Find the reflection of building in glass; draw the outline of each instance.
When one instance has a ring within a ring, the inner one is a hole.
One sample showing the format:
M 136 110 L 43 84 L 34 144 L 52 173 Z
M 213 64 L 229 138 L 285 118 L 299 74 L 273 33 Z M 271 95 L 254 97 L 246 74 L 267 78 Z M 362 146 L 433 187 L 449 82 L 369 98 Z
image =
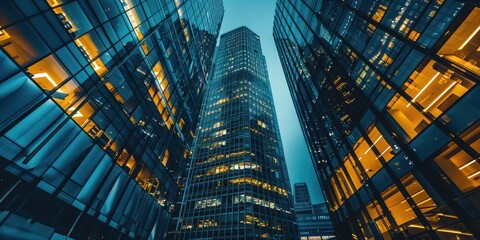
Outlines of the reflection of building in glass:
M 274 36 L 288 83 L 327 201 L 338 237 L 362 239 L 469 239 L 480 238 L 479 220 L 480 216 L 480 121 L 479 89 L 480 73 L 480 7 L 476 1 L 460 0 L 425 1 L 421 0 L 397 1 L 352 1 L 330 0 L 316 1 L 278 0 L 274 26 Z
M 280 138 L 265 60 L 261 49 L 259 36 L 244 26 L 222 35 L 217 49 L 213 79 L 209 82 L 208 89 L 202 109 L 203 113 L 194 150 L 190 176 L 185 190 L 184 205 L 177 231 L 176 239 L 297 239 L 292 210 L 293 204 Z
M 184 171 L 198 117 L 208 74 L 223 13 L 222 2 L 217 0 L 188 1 L 137 1 L 129 0 L 107 1 L 33 1 L 28 3 L 6 0 L 0 4 L 0 160 L 1 167 L 0 200 L 1 206 L 0 239 L 30 239 L 71 238 L 75 239 L 162 238 L 168 225 Z
M 295 212 L 299 229 L 299 233 L 302 240 L 315 240 L 334 239 L 335 237 L 332 224 L 327 207 L 325 203 L 312 205 L 310 197 L 306 183 L 296 183 L 294 191 L 295 203 Z

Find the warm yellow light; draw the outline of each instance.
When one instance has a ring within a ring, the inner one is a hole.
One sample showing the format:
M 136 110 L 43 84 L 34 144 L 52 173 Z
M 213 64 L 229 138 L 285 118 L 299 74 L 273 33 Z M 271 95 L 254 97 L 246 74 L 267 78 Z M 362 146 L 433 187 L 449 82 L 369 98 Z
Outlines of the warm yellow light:
M 37 78 L 45 78 L 55 87 L 59 86 L 58 85 L 49 75 L 48 73 L 44 72 L 42 73 L 40 73 L 34 74 L 32 78 L 36 79 Z M 83 117 L 84 115 L 79 111 L 77 111 L 72 117 L 72 118 Z M 71 112 L 75 110 L 75 107 L 72 107 L 67 110 L 67 111 Z M 57 92 L 63 93 L 65 92 L 60 89 L 58 89 Z
M 467 177 L 469 178 L 469 179 L 474 177 L 480 174 L 480 171 L 477 171 L 477 172 Z
M 430 108 L 440 99 L 452 88 L 458 83 L 455 81 L 445 89 L 431 104 L 422 111 L 426 111 Z
M 413 198 L 417 196 L 425 191 L 424 189 L 421 190 L 411 196 Z M 402 203 L 406 202 L 406 200 L 404 200 L 400 203 Z
M 84 115 L 79 111 L 78 111 L 71 117 L 74 118 L 79 117 L 83 117 Z M 67 110 L 69 111 L 74 111 L 75 109 L 76 108 L 72 107 Z
M 377 159 L 382 156 L 384 155 L 382 154 L 385 154 L 390 148 L 391 150 L 391 146 L 389 146 L 375 159 Z
M 476 162 L 476 160 L 474 159 L 469 162 L 460 167 L 459 170 L 462 170 Z
M 364 153 L 364 155 L 369 152 L 374 145 L 382 138 L 382 135 L 380 135 L 373 143 Z
M 431 200 L 431 198 L 427 198 L 427 199 L 417 204 L 417 206 L 421 205 Z
M 94 70 L 96 71 L 100 69 L 102 67 L 98 66 L 98 64 L 96 62 L 97 61 L 92 62 L 93 66 L 94 64 Z
M 478 32 L 479 30 L 480 32 L 480 25 L 467 39 L 458 49 L 458 50 L 462 50 L 468 43 Z
M 437 216 L 440 216 L 449 218 L 458 219 L 458 217 L 453 215 L 444 214 L 442 213 L 438 213 Z
M 427 88 L 440 74 L 438 71 L 430 81 L 429 79 L 429 81 L 416 95 L 412 100 L 411 102 L 412 102 L 412 103 L 416 101 L 416 100 Z M 411 103 L 409 103 L 408 103 L 406 107 L 409 107 Z
M 10 35 L 3 29 L 4 30 L 0 30 L 0 40 L 6 40 L 10 38 Z M 2 27 L 1 25 L 0 28 Z
M 457 230 L 449 229 L 437 229 L 434 231 L 440 232 L 456 234 L 467 236 L 473 236 L 473 234 L 469 233 L 462 232 Z M 425 229 L 425 227 L 421 225 L 412 224 L 407 227 L 413 228 L 424 229 Z
M 33 77 L 34 79 L 39 78 L 45 78 L 55 87 L 59 86 L 58 85 L 49 75 L 48 73 L 44 72 L 42 73 L 38 73 L 33 75 Z M 60 89 L 58 91 L 63 93 Z

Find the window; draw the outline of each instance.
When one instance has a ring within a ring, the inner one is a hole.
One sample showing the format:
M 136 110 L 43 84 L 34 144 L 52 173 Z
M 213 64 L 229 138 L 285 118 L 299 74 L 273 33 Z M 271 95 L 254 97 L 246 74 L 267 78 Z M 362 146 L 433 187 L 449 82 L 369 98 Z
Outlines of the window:
M 393 117 L 395 123 L 399 125 L 402 129 L 398 129 L 400 134 L 406 141 L 410 141 L 412 139 L 427 126 L 430 122 L 429 120 L 413 107 L 402 97 L 397 93 L 387 105 L 387 110 L 391 117 Z
M 28 69 L 28 72 L 32 74 L 32 77 L 42 89 L 49 91 L 53 89 L 63 82 L 70 75 L 66 71 L 62 66 L 54 55 L 51 55 L 39 61 Z
M 429 185 L 421 178 L 415 178 L 411 173 L 403 178 L 401 180 L 411 198 L 434 230 L 435 230 L 440 239 L 446 239 L 459 238 L 459 236 L 466 237 L 465 239 L 470 239 L 473 235 L 467 231 L 463 224 L 459 222 L 459 218 L 453 214 L 451 210 L 446 207 L 441 207 L 437 206 L 436 199 L 429 194 L 429 191 L 433 191 Z M 412 221 L 406 222 L 405 226 L 412 235 L 420 231 L 425 231 L 425 228 L 415 216 Z M 411 208 L 405 209 L 403 215 L 406 212 L 412 212 Z M 395 215 L 402 215 L 401 211 L 397 213 L 391 212 Z
M 463 225 L 457 221 L 459 221 L 457 216 L 453 215 L 447 207 L 439 208 L 434 200 L 428 192 L 431 188 L 426 185 L 422 185 L 420 179 L 415 178 L 411 173 L 401 179 L 402 184 L 405 188 L 409 196 L 420 211 L 429 222 L 432 227 L 442 239 L 450 239 L 456 235 L 469 236 L 474 236 L 465 230 Z M 391 214 L 397 224 L 402 228 L 407 228 L 410 234 L 417 234 L 425 231 L 425 227 L 421 224 L 412 208 L 396 185 L 392 185 L 380 194 L 383 199 L 388 210 Z M 387 232 L 391 227 L 384 215 L 382 210 L 375 199 L 367 207 L 368 212 L 377 225 L 381 233 L 385 236 Z
M 20 65 L 25 66 L 40 58 L 44 56 L 49 52 L 49 48 L 38 34 L 34 28 L 27 22 L 22 22 L 6 29 L 2 29 L 0 32 L 0 45 L 7 53 L 13 59 Z
M 228 166 L 219 166 L 212 168 L 206 171 L 206 176 L 218 174 L 223 173 L 228 171 Z
M 100 54 L 105 51 L 106 48 L 98 35 L 95 31 L 92 31 L 75 40 L 76 45 L 77 45 L 81 53 L 86 60 L 91 63 L 92 68 L 100 75 L 106 71 L 103 61 L 99 58 L 92 61 L 92 59 L 96 58 Z
M 260 120 L 257 120 L 257 124 L 263 128 L 266 128 L 267 126 L 265 123 Z
M 64 80 L 70 76 L 62 66 L 54 55 L 50 55 L 33 65 L 28 69 L 29 73 L 33 75 L 32 78 L 41 88 L 48 91 L 55 90 L 55 91 L 51 93 L 51 97 L 68 113 L 71 114 L 76 108 L 74 105 L 80 104 L 76 101 L 84 94 L 76 80 L 72 79 L 63 84 Z M 72 116 L 75 118 L 83 116 L 82 112 L 77 112 Z M 84 123 L 81 121 L 80 125 Z
M 431 60 L 427 60 L 425 64 L 421 64 L 419 68 L 414 71 L 405 85 L 406 89 L 405 92 L 411 96 L 412 98 L 411 102 L 415 102 L 422 106 L 424 112 L 428 112 L 436 117 L 438 116 L 454 103 L 474 85 L 474 83 L 466 78 L 462 77 L 443 65 Z M 410 102 L 405 108 L 412 108 Z
M 220 206 L 222 202 L 221 203 L 221 198 L 212 198 L 210 199 L 205 199 L 197 201 L 196 201 L 195 205 L 195 209 L 199 209 L 203 208 L 212 207 Z
M 439 156 L 435 158 L 435 162 L 455 184 L 458 188 L 464 192 L 466 192 L 480 186 L 480 165 L 479 160 L 474 158 L 468 154 L 457 145 L 452 142 L 445 147 L 445 149 Z M 479 122 L 468 129 L 462 136 L 465 141 L 475 149 L 478 151 L 480 150 L 480 133 Z
M 169 151 L 167 150 L 166 149 L 162 160 L 162 164 L 166 167 L 169 159 Z
M 335 170 L 335 174 L 337 181 L 336 181 L 334 176 L 330 179 L 330 183 L 333 188 L 335 196 L 338 201 L 339 205 L 334 208 L 341 206 L 344 202 L 347 199 L 353 194 L 354 190 L 352 186 L 349 183 L 346 175 L 342 168 Z M 343 198 L 342 192 L 346 195 Z M 338 180 L 338 185 L 337 183 Z
M 0 83 L 0 106 L 2 106 L 0 109 L 0 122 L 4 123 L 13 116 L 23 109 L 28 106 L 37 99 L 42 96 L 41 90 L 37 87 L 34 84 L 25 74 L 20 73 L 5 81 Z M 13 102 L 16 104 L 11 104 Z
M 363 178 L 361 174 L 360 175 L 360 171 L 354 162 L 353 158 L 349 155 L 345 158 L 344 165 L 345 167 L 350 177 L 350 178 L 354 185 L 357 190 L 363 185 Z
M 376 200 L 374 200 L 366 206 L 368 214 L 369 214 L 371 218 L 373 223 L 375 223 L 375 226 L 369 226 L 370 229 L 364 228 L 365 233 L 371 236 L 371 235 L 376 236 L 368 231 L 370 230 L 376 233 L 380 232 L 385 239 L 390 239 L 388 232 L 387 232 L 392 226 L 388 219 L 387 219 L 383 213 L 383 211 Z M 368 239 L 373 240 L 374 236 Z M 370 225 L 372 224 L 367 224 Z
M 480 45 L 480 8 L 476 7 L 455 31 L 453 34 L 448 33 L 450 37 L 443 47 L 439 50 L 438 54 L 451 61 L 458 64 L 479 75 L 480 75 L 480 56 L 478 52 Z
M 388 162 L 394 155 L 399 148 L 394 144 L 390 144 L 390 136 L 386 135 L 382 135 L 377 126 L 373 125 L 367 130 L 368 136 L 373 145 L 368 144 L 363 137 L 358 140 L 354 147 L 354 151 L 360 162 L 364 168 L 368 176 L 371 177 L 382 168 L 381 163 L 379 159 L 381 157 Z M 376 150 L 379 153 L 375 153 Z
M 57 16 L 62 23 L 63 27 L 74 37 L 79 36 L 89 31 L 92 27 L 90 22 L 77 2 L 72 2 L 72 3 L 64 5 L 60 7 L 55 8 L 54 11 Z

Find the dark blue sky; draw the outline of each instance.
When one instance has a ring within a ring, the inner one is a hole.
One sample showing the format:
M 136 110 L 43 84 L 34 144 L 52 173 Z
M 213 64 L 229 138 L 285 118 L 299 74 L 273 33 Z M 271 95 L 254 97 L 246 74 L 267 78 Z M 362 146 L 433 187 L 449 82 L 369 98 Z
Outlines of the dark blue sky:
M 313 203 L 317 203 L 324 202 L 305 142 L 291 98 L 272 35 L 273 31 L 273 22 L 276 0 L 224 0 L 225 14 L 220 32 L 222 34 L 240 26 L 246 26 L 261 36 L 262 50 L 266 58 L 276 109 L 282 139 L 285 152 L 286 160 L 292 186 L 298 182 L 307 182 L 309 190 Z

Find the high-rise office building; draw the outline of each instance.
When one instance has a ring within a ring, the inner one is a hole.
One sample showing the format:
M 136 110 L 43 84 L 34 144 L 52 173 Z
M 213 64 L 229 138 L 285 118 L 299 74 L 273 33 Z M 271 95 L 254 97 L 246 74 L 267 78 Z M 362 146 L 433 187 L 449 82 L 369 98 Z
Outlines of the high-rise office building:
M 160 239 L 164 236 L 178 192 L 197 121 L 218 33 L 223 15 L 223 6 L 221 0 L 150 0 L 146 1 L 118 0 L 86 1 L 54 0 L 22 1 L 4 0 L 0 5 L 0 239 Z
M 301 240 L 318 240 L 335 239 L 332 222 L 330 220 L 329 213 L 327 207 L 325 203 L 317 204 L 312 204 L 309 193 L 307 185 L 304 181 L 301 183 L 297 183 L 294 185 L 295 213 L 299 230 L 299 233 Z
M 442 0 L 434 1 L 412 0 L 404 1 L 278 0 L 274 23 L 274 36 L 287 80 L 331 214 L 339 239 L 480 239 L 480 107 L 479 103 L 480 89 L 477 85 L 480 81 L 480 7 L 478 1 L 464 0 Z
M 193 158 L 190 175 L 185 189 L 184 208 L 181 212 L 176 239 L 296 239 L 296 228 L 292 211 L 293 204 L 278 126 L 267 71 L 265 59 L 262 53 L 259 36 L 246 27 L 241 27 L 222 35 L 216 53 L 213 79 L 208 84 L 199 128 L 197 132 L 198 138 L 194 147 Z
M 296 209 L 303 207 L 311 208 L 312 203 L 311 202 L 310 196 L 307 185 L 305 182 L 301 182 L 303 183 L 295 183 L 294 188 L 294 205 Z

